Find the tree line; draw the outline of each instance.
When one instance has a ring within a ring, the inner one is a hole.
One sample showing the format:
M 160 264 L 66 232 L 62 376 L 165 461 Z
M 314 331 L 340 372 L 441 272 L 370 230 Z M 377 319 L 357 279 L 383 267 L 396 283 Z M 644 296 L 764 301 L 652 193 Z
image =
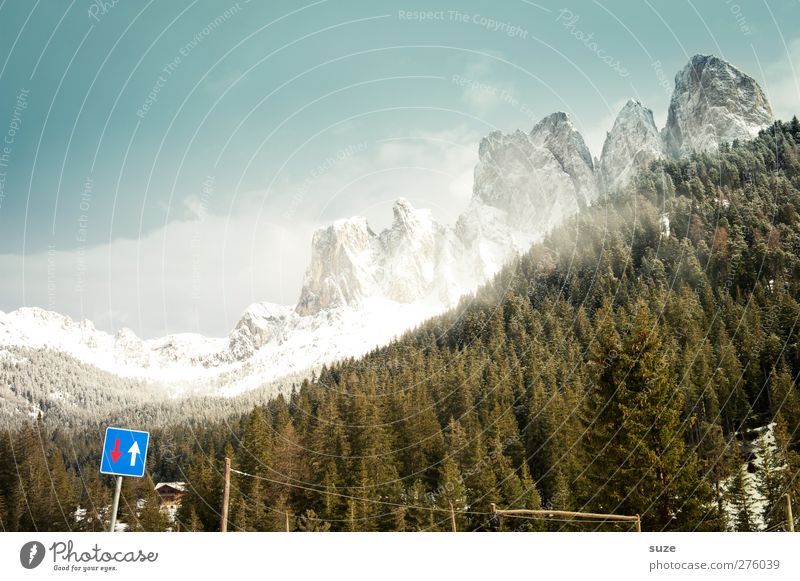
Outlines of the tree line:
M 800 261 L 800 126 L 796 118 L 765 130 L 753 141 L 723 146 L 719 152 L 656 162 L 623 190 L 606 192 L 602 200 L 561 225 L 459 306 L 363 357 L 332 364 L 296 386 L 292 392 L 223 419 L 191 419 L 156 428 L 149 463 L 152 479 L 187 481 L 188 490 L 177 517 L 182 530 L 219 530 L 223 458 L 234 460 L 229 530 L 283 530 L 288 516 L 292 530 L 449 530 L 451 506 L 460 531 L 491 529 L 490 504 L 508 508 L 541 508 L 641 515 L 643 530 L 747 530 L 779 527 L 784 520 L 782 495 L 800 493 L 800 352 L 798 348 Z M 0 448 L 0 515 L 5 531 L 85 527 L 106 517 L 86 508 L 107 506 L 110 483 L 83 470 L 100 456 L 91 432 L 48 425 L 47 419 L 7 433 Z M 143 528 L 168 526 L 147 513 L 151 485 L 131 485 L 127 517 Z M 505 530 L 587 530 L 587 523 L 507 519 L 499 526 Z M 590 529 L 622 530 L 622 524 L 590 523 Z

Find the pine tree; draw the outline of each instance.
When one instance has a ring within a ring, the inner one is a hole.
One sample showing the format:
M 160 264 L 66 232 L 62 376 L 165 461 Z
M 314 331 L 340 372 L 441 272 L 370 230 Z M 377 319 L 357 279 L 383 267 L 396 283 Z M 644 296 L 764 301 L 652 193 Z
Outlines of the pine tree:
M 316 513 L 311 509 L 307 509 L 304 514 L 299 517 L 297 525 L 298 530 L 305 532 L 326 532 L 330 530 L 330 523 L 325 522 L 318 518 Z
M 138 520 L 136 530 L 151 532 L 162 532 L 166 530 L 168 524 L 166 516 L 162 513 L 158 496 L 151 478 L 148 475 L 144 480 L 140 496 L 138 502 L 141 507 L 138 512 Z
M 80 515 L 76 515 L 76 522 L 78 530 L 89 532 L 108 531 L 110 515 L 110 508 L 112 501 L 111 491 L 105 485 L 98 472 L 92 467 L 87 467 L 82 469 L 78 477 L 80 485 L 78 499 L 78 506 L 80 510 Z
M 197 513 L 193 506 L 190 510 L 189 515 L 188 521 L 186 523 L 185 528 L 190 532 L 199 532 L 204 530 L 203 525 L 197 514 Z
M 248 510 L 248 505 L 244 496 L 240 496 L 233 504 L 231 516 L 232 527 L 234 531 L 243 532 L 251 531 L 255 530 L 251 526 Z
M 756 530 L 754 510 L 752 504 L 752 500 L 748 489 L 746 475 L 746 469 L 741 465 L 735 473 L 729 489 L 729 497 L 734 516 L 733 527 L 738 532 L 748 532 Z
M 410 488 L 406 493 L 404 501 L 409 506 L 406 510 L 403 516 L 403 526 L 401 530 L 408 531 L 417 531 L 432 530 L 435 524 L 434 505 L 432 501 L 432 493 L 428 492 L 421 480 L 417 479 L 413 483 Z
M 694 528 L 702 523 L 718 523 L 718 515 L 709 513 L 712 498 L 709 486 L 700 477 L 697 455 L 683 443 L 685 425 L 681 422 L 682 396 L 676 386 L 670 363 L 669 345 L 663 342 L 659 325 L 644 302 L 638 301 L 626 317 L 625 339 L 620 337 L 613 325 L 615 315 L 608 305 L 598 312 L 600 335 L 593 355 L 595 390 L 590 412 L 592 436 L 587 443 L 591 458 L 589 469 L 591 487 L 585 493 L 587 504 L 599 512 L 641 515 L 643 527 L 654 530 Z
M 50 494 L 52 501 L 60 507 L 61 518 L 53 520 L 49 530 L 56 531 L 71 531 L 76 528 L 76 520 L 77 500 L 73 486 L 72 477 L 67 471 L 61 453 L 57 451 L 51 451 L 48 463 L 50 482 Z
M 0 495 L 0 532 L 7 532 L 10 530 L 7 510 L 5 498 L 4 496 Z
M 221 494 L 222 480 L 213 468 L 213 458 L 209 458 L 204 452 L 198 452 L 192 459 L 186 474 L 187 490 L 182 500 L 178 515 L 181 522 L 190 522 L 193 514 L 202 524 L 202 529 L 208 531 L 218 531 L 220 526 Z
M 441 514 L 445 515 L 450 511 L 451 507 L 455 511 L 456 519 L 456 525 L 459 530 L 463 530 L 466 525 L 466 520 L 463 516 L 463 512 L 467 506 L 467 496 L 463 478 L 457 464 L 453 459 L 447 456 L 442 463 L 440 469 L 440 473 L 437 503 Z M 441 523 L 445 530 L 449 530 L 450 520 Z
M 770 400 L 772 417 L 781 416 L 789 426 L 796 426 L 800 425 L 800 394 L 797 387 L 793 381 L 789 370 L 786 364 L 783 362 L 777 370 L 773 369 L 770 378 L 769 396 Z M 800 442 L 800 429 L 795 432 L 795 442 Z

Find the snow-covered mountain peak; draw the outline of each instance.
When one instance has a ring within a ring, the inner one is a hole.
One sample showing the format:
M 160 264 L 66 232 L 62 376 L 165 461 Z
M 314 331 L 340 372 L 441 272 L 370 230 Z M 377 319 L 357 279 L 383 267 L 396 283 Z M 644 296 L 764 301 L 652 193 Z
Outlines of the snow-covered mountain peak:
M 653 161 L 664 156 L 663 144 L 658 130 L 655 124 L 652 111 L 636 100 L 630 99 L 620 111 L 610 132 L 608 132 L 603 146 L 599 169 L 601 183 L 608 188 L 625 187 L 636 171 L 648 165 Z
M 403 198 L 399 198 L 393 205 L 393 222 L 390 230 L 396 232 L 404 232 L 410 235 L 422 229 L 429 231 L 437 226 L 432 216 L 431 212 L 427 209 L 415 209 L 407 199 Z
M 93 323 L 88 320 L 76 321 L 66 315 L 36 307 L 22 307 L 7 314 L 0 315 L 0 335 L 7 337 L 26 337 L 33 340 L 42 339 L 44 334 L 51 329 L 59 329 L 74 334 L 82 340 L 91 340 L 92 336 L 96 331 Z
M 692 57 L 687 65 L 676 75 L 675 86 L 668 113 L 667 123 L 663 135 L 667 150 L 673 155 L 680 156 L 690 152 L 715 150 L 722 142 L 731 142 L 738 139 L 751 139 L 763 128 L 772 122 L 773 116 L 771 108 L 762 90 L 756 81 L 726 61 L 716 56 L 699 54 Z
M 536 124 L 529 135 L 519 131 L 509 134 L 493 132 L 482 141 L 479 151 L 479 162 L 475 169 L 473 196 L 479 202 L 507 212 L 509 224 L 519 230 L 530 232 L 543 232 L 598 197 L 598 192 L 591 155 L 582 137 L 565 113 L 557 112 L 546 117 Z
M 285 338 L 288 323 L 294 313 L 291 307 L 263 302 L 250 305 L 241 315 L 236 325 L 229 335 L 228 340 L 229 354 L 233 360 L 243 360 L 253 355 L 262 347 L 270 342 L 281 343 Z
M 124 327 L 119 329 L 115 335 L 115 340 L 119 342 L 132 341 L 136 340 L 140 340 L 133 330 L 127 327 Z
M 581 134 L 575 127 L 567 113 L 563 112 L 556 112 L 547 116 L 538 122 L 531 131 L 531 136 L 535 143 L 545 146 L 557 156 L 567 159 L 576 154 L 589 169 L 593 169 L 593 162 L 591 154 Z

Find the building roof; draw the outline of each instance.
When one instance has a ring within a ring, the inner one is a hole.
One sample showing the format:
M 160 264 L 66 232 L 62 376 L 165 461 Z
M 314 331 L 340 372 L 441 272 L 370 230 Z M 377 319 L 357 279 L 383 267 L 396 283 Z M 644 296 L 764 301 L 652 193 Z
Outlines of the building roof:
M 155 491 L 159 491 L 165 488 L 171 488 L 177 491 L 184 492 L 186 491 L 186 482 L 161 482 L 155 485 Z

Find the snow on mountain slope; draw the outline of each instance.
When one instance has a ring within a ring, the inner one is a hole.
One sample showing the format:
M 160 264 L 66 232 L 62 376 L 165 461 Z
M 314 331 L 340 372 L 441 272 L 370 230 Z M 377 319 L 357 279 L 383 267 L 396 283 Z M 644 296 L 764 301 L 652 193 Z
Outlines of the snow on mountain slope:
M 759 478 L 764 467 L 764 458 L 762 454 L 768 449 L 774 458 L 778 451 L 775 439 L 775 422 L 753 430 L 746 434 L 750 441 L 745 440 L 743 451 L 746 456 L 743 463 L 739 466 L 742 476 L 744 487 L 744 495 L 748 498 L 751 522 L 755 530 L 764 530 L 768 527 L 764 516 L 764 511 L 767 505 L 767 500 L 759 486 Z M 735 530 L 738 509 L 728 499 L 724 504 L 724 512 L 730 529 Z M 730 492 L 734 486 L 735 475 L 728 478 L 724 486 L 725 490 Z
M 212 339 L 192 334 L 173 335 L 153 340 L 140 340 L 128 329 L 114 336 L 95 329 L 90 322 L 78 322 L 59 314 L 36 308 L 23 308 L 7 314 L 0 313 L 0 358 L 5 356 L 3 347 L 21 346 L 61 351 L 80 361 L 121 377 L 142 379 L 164 387 L 166 395 L 177 396 L 210 394 L 235 395 L 296 374 L 304 373 L 324 363 L 345 357 L 362 355 L 441 311 L 441 305 L 420 303 L 402 304 L 380 299 L 366 299 L 358 310 L 347 307 L 333 308 L 305 318 L 290 308 L 261 302 L 249 307 L 227 339 Z
M 285 340 L 268 345 L 249 359 L 241 363 L 229 380 L 219 385 L 214 393 L 224 396 L 233 396 L 283 378 L 306 373 L 320 366 L 343 358 L 360 356 L 375 348 L 388 344 L 391 340 L 442 311 L 441 305 L 418 302 L 406 304 L 379 298 L 367 298 L 361 302 L 358 309 L 340 307 L 321 312 L 316 315 L 304 317 L 292 312 L 287 319 Z
M 206 338 L 200 335 L 186 334 L 173 335 L 148 341 L 140 340 L 130 329 L 123 329 L 114 336 L 96 329 L 90 321 L 75 322 L 67 316 L 37 308 L 22 308 L 7 314 L 0 314 L 0 345 L 22 345 L 33 348 L 48 348 L 61 351 L 124 376 L 129 369 L 160 370 L 180 367 L 193 368 L 204 358 L 214 353 L 223 343 L 218 340 Z
M 0 314 L 0 346 L 23 346 L 36 349 L 50 349 L 63 352 L 81 361 L 123 377 L 138 377 L 161 381 L 194 380 L 202 373 L 203 361 L 212 356 L 225 345 L 224 340 L 208 338 L 193 334 L 180 334 L 146 341 L 139 338 L 129 329 L 123 329 L 114 336 L 96 329 L 90 321 L 75 322 L 67 316 L 37 308 L 22 308 L 7 314 Z

